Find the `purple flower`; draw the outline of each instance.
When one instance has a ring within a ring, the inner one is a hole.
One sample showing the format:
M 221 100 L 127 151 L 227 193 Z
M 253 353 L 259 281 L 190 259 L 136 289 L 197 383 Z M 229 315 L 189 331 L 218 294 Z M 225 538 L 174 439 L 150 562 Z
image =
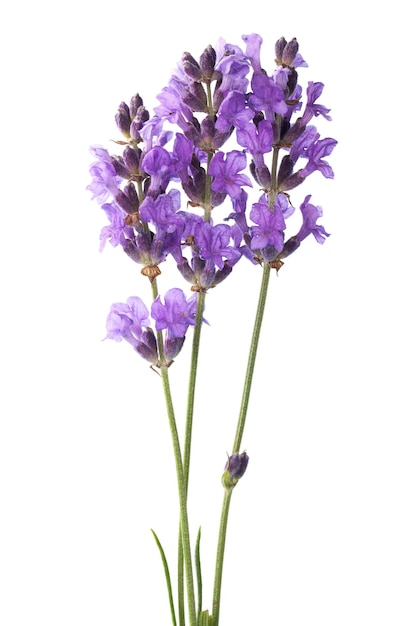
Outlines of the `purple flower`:
M 315 126 L 307 126 L 301 134 L 293 141 L 290 152 L 290 156 L 294 164 L 300 157 L 305 158 L 307 155 L 307 150 L 320 136 Z
M 324 87 L 324 84 L 320 82 L 316 82 L 309 81 L 308 86 L 306 91 L 307 95 L 307 103 L 303 115 L 301 119 L 301 123 L 306 126 L 309 123 L 313 116 L 317 116 L 321 115 L 330 122 L 331 118 L 328 114 L 331 110 L 322 105 L 316 104 L 316 100 L 320 97 Z
M 242 129 L 237 129 L 237 140 L 242 147 L 247 148 L 254 158 L 256 163 L 256 156 L 272 151 L 273 137 L 273 132 L 271 122 L 263 120 L 256 126 L 253 124 L 248 124 Z
M 251 250 L 262 250 L 266 248 L 275 248 L 275 255 L 282 250 L 284 243 L 284 238 L 283 231 L 286 226 L 281 207 L 281 203 L 286 208 L 288 202 L 283 194 L 279 194 L 275 203 L 274 210 L 270 209 L 266 195 L 262 196 L 260 202 L 254 203 L 250 215 L 250 219 L 256 224 L 250 230 L 252 237 Z
M 246 56 L 250 59 L 254 72 L 258 73 L 262 71 L 260 60 L 260 51 L 263 41 L 260 35 L 256 34 L 249 35 L 242 35 L 242 39 L 246 44 Z
M 106 322 L 107 334 L 106 338 L 112 339 L 119 342 L 123 339 L 127 341 L 135 347 L 140 340 L 143 332 L 143 327 L 149 325 L 149 313 L 147 308 L 143 302 L 139 297 L 134 296 L 127 298 L 127 303 L 116 303 L 112 305 Z
M 188 123 L 192 121 L 192 112 L 189 106 L 184 103 L 184 99 L 187 93 L 188 84 L 182 68 L 177 70 L 179 75 L 172 75 L 168 86 L 164 88 L 157 98 L 161 104 L 154 109 L 157 116 L 167 119 L 172 123 L 177 124 L 185 132 L 188 127 Z
M 112 305 L 106 322 L 107 332 L 106 338 L 112 339 L 119 342 L 123 339 L 130 343 L 143 358 L 154 365 L 159 365 L 158 356 L 157 344 L 154 332 L 149 326 L 149 313 L 146 307 L 140 298 L 134 296 L 128 298 L 127 303 L 116 303 Z
M 154 264 L 158 264 L 165 259 L 168 254 L 173 254 L 174 258 L 179 261 L 181 257 L 181 249 L 180 244 L 184 226 L 184 215 L 177 210 L 180 208 L 181 196 L 179 190 L 175 189 L 171 189 L 168 194 L 160 194 L 155 200 L 151 197 L 147 196 L 140 208 L 141 216 L 142 220 L 153 224 L 156 228 L 156 232 L 151 245 L 150 256 Z
M 92 177 L 92 182 L 86 188 L 93 193 L 92 199 L 96 199 L 100 204 L 104 202 L 111 196 L 115 196 L 119 189 L 122 178 L 118 176 L 112 163 L 112 159 L 107 150 L 99 146 L 93 146 L 89 149 L 97 159 L 90 167 L 89 171 Z
M 243 152 L 236 150 L 226 153 L 219 151 L 214 155 L 209 166 L 208 173 L 214 177 L 212 184 L 212 188 L 214 191 L 226 193 L 233 199 L 239 197 L 242 185 L 253 186 L 247 175 L 238 173 L 246 166 L 246 157 Z
M 253 92 L 249 97 L 249 105 L 256 111 L 263 111 L 267 120 L 273 121 L 275 118 L 275 114 L 284 115 L 287 111 L 287 107 L 284 94 L 280 87 L 271 78 L 262 73 L 253 75 L 251 84 Z
M 160 296 L 154 301 L 151 307 L 151 314 L 155 322 L 156 331 L 167 329 L 168 336 L 172 338 L 184 338 L 189 325 L 195 325 L 195 319 L 197 302 L 195 293 L 187 300 L 183 291 L 178 288 L 171 288 L 165 295 L 165 302 L 163 303 Z
M 142 169 L 150 175 L 151 175 L 151 181 L 147 193 L 154 197 L 165 191 L 171 178 L 175 178 L 175 169 L 169 152 L 160 146 L 154 146 L 145 156 L 142 161 Z
M 163 118 L 154 117 L 147 122 L 146 122 L 141 130 L 141 136 L 144 146 L 143 151 L 147 154 L 154 146 L 159 146 L 163 147 L 172 137 L 172 131 L 163 131 L 163 125 L 164 121 Z
M 257 127 L 253 124 L 248 124 L 245 128 L 237 129 L 236 137 L 239 144 L 243 147 L 247 148 L 251 154 L 254 162 L 251 166 L 251 172 L 257 183 L 264 188 L 270 188 L 271 184 L 271 174 L 269 169 L 265 164 L 263 155 L 272 150 L 273 138 L 273 131 L 271 122 L 267 120 L 262 120 Z
M 297 243 L 299 243 L 312 233 L 318 243 L 323 244 L 325 240 L 325 238 L 330 236 L 330 234 L 326 232 L 323 226 L 316 224 L 317 219 L 322 216 L 323 211 L 322 211 L 321 207 L 310 204 L 311 195 L 307 195 L 300 208 L 303 218 L 303 223 L 296 237 Z
M 232 126 L 243 129 L 254 116 L 256 112 L 246 107 L 246 98 L 244 94 L 236 91 L 230 91 L 221 104 L 218 113 L 218 118 L 215 125 L 216 129 L 224 132 L 228 132 Z
M 209 271 L 215 268 L 223 269 L 224 265 L 224 258 L 233 264 L 240 258 L 240 253 L 234 247 L 230 246 L 231 234 L 229 226 L 224 224 L 213 225 L 207 222 L 200 222 L 195 232 L 195 243 L 199 250 L 200 258 L 206 261 L 205 270 Z
M 301 169 L 301 174 L 305 177 L 315 171 L 319 171 L 327 178 L 334 178 L 334 173 L 327 161 L 323 160 L 323 157 L 329 155 L 337 144 L 337 141 L 331 138 L 326 138 L 321 140 L 317 140 L 308 147 L 306 151 L 306 155 L 309 160 L 305 168 Z
M 103 250 L 107 241 L 114 247 L 121 244 L 123 246 L 127 239 L 133 238 L 134 234 L 133 228 L 127 226 L 125 220 L 126 215 L 118 205 L 114 203 L 104 203 L 101 208 L 105 211 L 110 223 L 101 230 L 100 237 L 100 251 Z

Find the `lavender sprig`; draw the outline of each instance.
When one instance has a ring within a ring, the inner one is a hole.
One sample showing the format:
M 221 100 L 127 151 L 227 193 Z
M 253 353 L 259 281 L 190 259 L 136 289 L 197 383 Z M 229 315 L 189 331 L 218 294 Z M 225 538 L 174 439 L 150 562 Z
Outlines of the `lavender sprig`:
M 287 257 L 294 253 L 310 234 L 322 245 L 329 234 L 319 222 L 323 212 L 308 193 L 297 209 L 291 196 L 308 177 L 319 171 L 325 178 L 333 178 L 333 171 L 327 159 L 337 143 L 334 139 L 321 136 L 312 120 L 320 117 L 330 121 L 329 109 L 318 101 L 325 87 L 319 82 L 309 82 L 303 99 L 303 88 L 298 82 L 298 69 L 307 65 L 299 52 L 297 39 L 280 38 L 275 45 L 275 69 L 270 73 L 263 69 L 261 59 L 262 39 L 258 34 L 243 35 L 244 48 L 222 41 L 205 49 L 197 60 L 188 52 L 184 54 L 169 82 L 157 96 L 159 103 L 152 118 L 139 95 L 133 96 L 129 104 L 120 103 L 115 120 L 122 137 L 115 142 L 122 147 L 122 154 L 111 155 L 104 147 L 94 145 L 91 151 L 96 159 L 90 169 L 92 180 L 88 188 L 103 210 L 108 220 L 100 235 L 100 250 L 108 242 L 114 247 L 120 246 L 128 257 L 141 266 L 141 273 L 150 281 L 153 301 L 148 309 L 140 298 L 134 297 L 112 306 L 107 322 L 107 337 L 118 341 L 125 339 L 146 360 L 161 373 L 176 461 L 181 517 L 180 524 L 178 570 L 178 626 L 184 626 L 183 567 L 185 563 L 190 626 L 196 626 L 200 619 L 218 626 L 222 574 L 228 514 L 233 490 L 246 469 L 248 456 L 240 452 L 271 269 L 279 270 Z M 188 523 L 187 496 L 199 345 L 207 292 L 229 277 L 235 265 L 243 258 L 263 267 L 262 279 L 233 449 L 223 476 L 225 496 L 220 525 L 211 616 L 195 604 Z M 167 369 L 179 355 L 190 325 L 193 329 L 193 335 L 184 447 L 180 449 Z M 158 294 L 157 279 L 166 260 L 175 262 L 181 277 L 191 285 L 191 298 L 175 285 L 162 297 Z M 300 227 L 293 227 L 298 214 Z M 170 602 L 172 611 L 172 591 L 169 583 Z

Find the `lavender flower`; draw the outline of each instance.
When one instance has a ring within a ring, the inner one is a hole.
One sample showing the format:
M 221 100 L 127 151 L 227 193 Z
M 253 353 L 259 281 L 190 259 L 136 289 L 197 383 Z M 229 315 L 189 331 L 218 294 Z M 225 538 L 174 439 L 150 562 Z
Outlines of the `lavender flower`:
M 172 288 L 165 294 L 165 302 L 162 302 L 160 295 L 153 303 L 151 309 L 151 314 L 156 323 L 156 330 L 160 330 L 167 329 L 168 335 L 173 338 L 184 338 L 187 330 L 190 325 L 195 325 L 195 318 L 197 305 L 195 293 L 187 300 L 183 291 L 177 288 Z
M 218 192 L 227 194 L 233 199 L 237 198 L 240 194 L 242 186 L 253 186 L 247 175 L 238 173 L 246 166 L 246 159 L 245 154 L 237 150 L 233 150 L 226 154 L 220 151 L 214 155 L 209 166 L 208 173 L 213 176 L 212 189 Z
M 112 195 L 117 193 L 121 179 L 117 174 L 108 151 L 100 146 L 91 146 L 90 151 L 97 159 L 90 167 L 90 173 L 92 177 L 92 182 L 88 185 L 87 189 L 92 192 L 92 199 L 96 199 L 100 203 L 104 202 Z
M 128 298 L 127 303 L 116 303 L 112 305 L 111 309 L 106 321 L 107 333 L 106 338 L 112 339 L 119 342 L 123 339 L 129 342 L 131 345 L 136 346 L 143 332 L 143 327 L 149 325 L 149 313 L 143 301 L 138 297 L 133 296 Z
M 258 203 L 254 203 L 250 215 L 251 219 L 255 224 L 250 230 L 252 238 L 251 245 L 252 250 L 260 250 L 263 254 L 263 258 L 268 261 L 272 261 L 283 248 L 284 242 L 284 236 L 283 232 L 286 226 L 281 207 L 281 203 L 286 204 L 285 200 L 285 196 L 279 195 L 272 211 L 270 208 L 265 194 Z
M 195 233 L 195 244 L 199 251 L 200 258 L 206 261 L 205 266 L 206 272 L 216 268 L 223 269 L 226 259 L 232 263 L 236 261 L 240 258 L 240 254 L 231 244 L 231 233 L 229 225 L 221 224 L 213 225 L 207 222 L 200 222 L 197 226 Z
M 275 114 L 284 115 L 287 111 L 287 106 L 285 100 L 284 94 L 280 87 L 274 82 L 272 78 L 264 74 L 254 74 L 252 80 L 251 84 L 253 92 L 249 97 L 249 104 L 254 111 L 263 111 L 267 120 L 275 121 Z
M 140 297 L 133 296 L 127 299 L 127 303 L 116 303 L 112 305 L 111 309 L 106 321 L 107 333 L 106 338 L 114 340 L 118 342 L 125 340 L 132 345 L 139 354 L 146 360 L 154 365 L 159 365 L 156 339 L 152 329 L 149 326 L 149 312 Z
M 208 46 L 198 58 L 185 52 L 168 84 L 160 91 L 154 117 L 149 116 L 138 93 L 132 97 L 129 105 L 122 101 L 115 116 L 117 126 L 123 136 L 123 154 L 114 156 L 98 145 L 91 148 L 96 160 L 90 168 L 92 180 L 88 188 L 107 216 L 109 224 L 101 230 L 100 251 L 108 241 L 113 247 L 120 246 L 133 261 L 142 265 L 142 273 L 152 281 L 161 273 L 160 266 L 169 256 L 173 257 L 182 276 L 191 283 L 193 291 L 207 291 L 225 279 L 243 255 L 253 263 L 265 262 L 273 266 L 297 249 L 310 233 L 321 244 L 329 234 L 317 222 L 323 209 L 310 203 L 311 196 L 307 194 L 298 211 L 303 225 L 291 235 L 289 219 L 295 210 L 289 194 L 317 170 L 326 178 L 333 178 L 333 168 L 327 161 L 337 142 L 329 137 L 322 138 L 311 120 L 318 116 L 330 121 L 329 109 L 319 102 L 324 83 L 309 81 L 304 100 L 296 69 L 307 65 L 300 53 L 297 40 L 280 38 L 275 45 L 276 66 L 270 75 L 261 65 L 262 38 L 256 33 L 241 36 L 247 49 L 221 40 L 214 47 Z M 174 290 L 163 304 L 160 298 L 153 304 L 158 329 L 164 329 L 171 340 L 183 338 L 193 318 L 183 313 L 188 305 L 182 292 Z M 253 180 L 262 191 L 260 199 L 250 202 L 244 188 L 253 187 Z M 229 196 L 234 212 L 222 216 L 219 210 Z M 242 149 L 220 149 L 232 135 Z M 178 182 L 186 196 L 187 206 L 182 203 Z M 204 216 L 194 211 L 200 207 L 204 209 Z
M 297 235 L 297 241 L 300 242 L 312 233 L 318 243 L 324 243 L 326 237 L 330 236 L 321 225 L 317 225 L 317 219 L 322 216 L 323 212 L 321 208 L 310 203 L 311 195 L 308 195 L 304 200 L 300 207 L 303 218 L 303 223 Z

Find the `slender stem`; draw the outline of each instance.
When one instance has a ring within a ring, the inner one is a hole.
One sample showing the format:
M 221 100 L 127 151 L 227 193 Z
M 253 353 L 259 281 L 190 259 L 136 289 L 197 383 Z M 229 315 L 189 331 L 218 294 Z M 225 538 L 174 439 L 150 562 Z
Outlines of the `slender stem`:
M 233 448 L 232 452 L 235 453 L 239 452 L 245 424 L 254 370 L 261 328 L 262 324 L 269 282 L 270 271 L 270 267 L 268 263 L 264 263 L 263 269 L 263 273 L 256 314 L 247 364 L 246 372 L 242 394 L 241 405 Z
M 171 394 L 168 373 L 168 368 L 165 364 L 161 364 L 161 374 L 170 428 L 176 467 L 180 509 L 182 549 L 185 569 L 190 626 L 197 626 L 196 610 L 193 575 L 189 528 L 187 506 L 186 486 L 184 476 L 182 457 Z
M 233 448 L 233 453 L 238 453 L 241 445 L 246 419 L 257 351 L 265 307 L 269 281 L 270 269 L 268 263 L 264 263 L 263 270 L 263 274 L 259 296 L 251 343 L 249 353 L 246 372 L 242 394 L 241 405 Z M 222 577 L 228 518 L 233 488 L 225 488 L 224 498 L 221 515 L 218 539 L 217 554 L 216 558 L 212 613 L 213 619 L 213 626 L 218 626 L 219 622 L 220 601 Z
M 177 568 L 177 581 L 178 589 L 177 587 L 178 601 L 178 614 L 179 626 L 185 626 L 185 612 L 184 589 L 184 564 L 183 547 L 182 536 L 181 519 L 179 524 L 178 541 Z
M 220 603 L 222 578 L 227 526 L 228 516 L 232 493 L 232 489 L 225 489 L 219 529 L 215 570 L 215 576 L 213 594 L 212 616 L 213 620 L 213 626 L 218 626 L 219 621 Z
M 191 446 L 193 418 L 197 371 L 201 332 L 205 299 L 205 292 L 199 291 L 198 296 L 196 315 L 196 323 L 194 327 L 189 380 L 186 417 L 185 435 L 183 459 L 185 485 L 188 489 Z
M 161 374 L 170 428 L 176 467 L 178 489 L 180 509 L 180 518 L 178 548 L 180 555 L 178 569 L 179 618 L 179 626 L 184 626 L 185 622 L 184 615 L 184 562 L 185 568 L 190 626 L 197 626 L 194 586 L 187 505 L 187 491 L 188 475 L 185 479 L 183 464 L 170 387 L 168 369 L 166 362 L 165 364 L 163 335 L 161 331 L 157 331 L 157 337 L 158 351 L 161 364 Z M 151 281 L 152 294 L 154 299 L 158 296 L 157 280 Z
M 188 492 L 188 487 L 191 447 L 195 394 L 197 370 L 200 341 L 205 298 L 205 292 L 199 292 L 198 297 L 196 316 L 196 323 L 194 327 L 188 391 L 183 459 L 183 468 L 186 493 Z M 183 548 L 181 532 L 180 531 L 178 541 L 178 600 L 179 626 L 185 626 L 184 615 L 184 579 Z
M 205 291 L 199 291 L 198 298 L 196 316 L 196 323 L 194 328 L 187 401 L 183 463 L 186 496 L 188 491 L 189 472 L 191 448 L 196 382 L 198 361 L 205 297 Z M 178 542 L 178 602 L 179 626 L 185 626 L 184 609 L 184 567 L 182 535 L 180 527 Z M 209 176 L 208 171 L 209 165 L 213 155 L 210 153 L 207 154 L 207 165 L 205 191 L 204 212 L 204 217 L 205 221 L 210 221 L 211 176 Z M 212 108 L 212 98 L 210 84 L 208 82 L 207 87 L 208 107 Z

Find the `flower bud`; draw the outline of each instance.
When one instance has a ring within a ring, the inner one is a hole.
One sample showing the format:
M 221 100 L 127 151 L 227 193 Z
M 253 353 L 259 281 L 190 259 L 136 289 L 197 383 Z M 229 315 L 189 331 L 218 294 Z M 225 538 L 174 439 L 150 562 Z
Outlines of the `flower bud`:
M 185 280 L 193 284 L 196 282 L 196 278 L 195 273 L 190 267 L 187 260 L 184 258 L 183 262 L 179 264 L 177 264 L 177 268 Z
M 129 108 L 125 102 L 121 102 L 115 116 L 116 125 L 124 136 L 128 138 L 130 137 L 130 128 L 131 120 L 129 112 Z
M 200 67 L 198 63 L 190 53 L 185 52 L 182 58 L 183 68 L 186 75 L 195 81 L 200 81 L 202 78 L 202 72 Z
M 137 352 L 146 360 L 151 363 L 155 365 L 158 363 L 157 344 L 154 332 L 151 327 L 145 327 L 141 335 L 140 340 L 136 347 Z
M 202 87 L 203 94 L 196 95 L 196 89 L 191 89 L 187 91 L 183 98 L 183 102 L 194 111 L 203 112 L 206 110 L 207 103 L 206 100 L 206 95 Z M 200 85 L 200 83 L 193 83 L 193 85 Z
M 285 155 L 282 160 L 279 168 L 278 175 L 278 185 L 280 189 L 283 182 L 286 179 L 293 174 L 294 162 L 289 155 Z
M 139 172 L 139 163 L 141 152 L 134 150 L 131 146 L 127 146 L 123 153 L 123 158 L 130 175 L 137 175 Z
M 222 478 L 222 485 L 227 489 L 233 489 L 240 479 L 244 474 L 246 470 L 248 464 L 249 458 L 245 451 L 242 454 L 235 453 L 228 457 L 228 458 Z
M 136 94 L 131 98 L 129 110 L 130 112 L 130 116 L 132 120 L 137 114 L 138 109 L 143 106 L 143 101 L 139 94 Z
M 132 138 L 136 140 L 140 140 L 140 130 L 142 129 L 145 122 L 148 121 L 150 116 L 148 111 L 144 106 L 140 106 L 137 111 L 135 116 L 132 120 L 130 127 L 130 134 Z
M 281 258 L 285 258 L 292 254 L 293 252 L 299 248 L 300 244 L 298 241 L 296 236 L 293 236 L 285 242 L 283 249 L 280 254 L 279 257 Z
M 276 62 L 278 65 L 282 65 L 282 57 L 285 47 L 287 44 L 286 38 L 282 37 L 276 42 L 275 47 Z
M 209 44 L 201 55 L 199 61 L 200 66 L 203 72 L 205 78 L 209 79 L 213 73 L 216 61 L 216 53 L 213 47 Z
M 282 53 L 282 63 L 288 66 L 292 66 L 292 65 L 297 54 L 298 53 L 299 45 L 296 38 L 294 38 L 286 44 Z
M 126 213 L 131 214 L 138 212 L 139 206 L 139 200 L 137 194 L 136 189 L 133 183 L 129 183 L 123 190 L 119 190 L 115 195 L 115 199 L 117 203 Z
M 112 156 L 111 158 L 111 162 L 117 175 L 123 178 L 128 179 L 130 178 L 130 173 L 123 159 L 119 156 Z
M 172 362 L 174 358 L 178 355 L 182 348 L 186 337 L 173 337 L 167 336 L 164 343 L 164 352 L 165 358 L 168 362 Z

